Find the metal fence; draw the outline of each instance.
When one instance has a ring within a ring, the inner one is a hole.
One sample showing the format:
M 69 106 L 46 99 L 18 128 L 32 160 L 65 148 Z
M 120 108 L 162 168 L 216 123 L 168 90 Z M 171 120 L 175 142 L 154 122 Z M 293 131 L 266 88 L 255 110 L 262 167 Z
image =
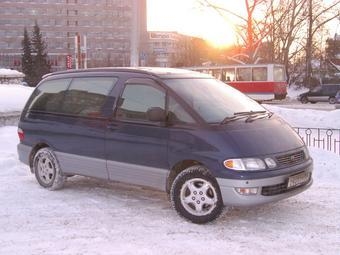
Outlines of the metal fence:
M 336 153 L 340 156 L 340 129 L 334 129 L 312 128 L 306 128 L 294 127 L 295 130 L 300 136 L 306 144 L 308 146 L 318 148 Z

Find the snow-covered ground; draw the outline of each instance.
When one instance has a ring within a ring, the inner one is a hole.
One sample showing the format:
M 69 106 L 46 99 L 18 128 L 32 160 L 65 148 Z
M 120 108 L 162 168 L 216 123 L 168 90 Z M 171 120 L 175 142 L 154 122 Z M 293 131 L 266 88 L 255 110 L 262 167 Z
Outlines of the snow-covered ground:
M 0 128 L 0 254 L 56 254 L 216 254 L 299 254 L 304 255 L 315 254 L 340 255 L 340 158 L 337 154 L 312 148 L 310 152 L 314 160 L 314 184 L 310 189 L 294 197 L 275 203 L 253 208 L 230 208 L 217 220 L 207 225 L 195 225 L 180 218 L 172 208 L 165 193 L 139 187 L 76 176 L 69 179 L 64 189 L 59 191 L 48 191 L 40 187 L 25 165 L 18 162 L 16 151 L 17 138 L 16 127 L 9 126 Z M 267 105 L 265 106 L 280 115 L 295 126 L 325 126 L 339 129 L 340 109 L 329 112 L 308 110 L 293 110 Z

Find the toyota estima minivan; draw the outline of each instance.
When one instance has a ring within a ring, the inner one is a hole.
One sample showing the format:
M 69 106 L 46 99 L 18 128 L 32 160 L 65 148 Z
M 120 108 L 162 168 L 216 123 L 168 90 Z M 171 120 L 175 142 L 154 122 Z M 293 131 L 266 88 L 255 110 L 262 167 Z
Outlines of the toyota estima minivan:
M 172 205 L 181 216 L 195 223 L 205 223 L 216 219 L 220 214 L 224 206 L 251 206 L 280 200 L 298 194 L 311 186 L 313 163 L 303 142 L 287 123 L 245 95 L 208 75 L 185 70 L 158 68 L 109 68 L 99 69 L 75 70 L 55 73 L 45 76 L 29 99 L 22 113 L 18 127 L 19 142 L 18 147 L 19 159 L 28 165 L 41 186 L 51 190 L 60 189 L 69 176 L 80 175 L 150 187 L 166 191 L 170 196 Z

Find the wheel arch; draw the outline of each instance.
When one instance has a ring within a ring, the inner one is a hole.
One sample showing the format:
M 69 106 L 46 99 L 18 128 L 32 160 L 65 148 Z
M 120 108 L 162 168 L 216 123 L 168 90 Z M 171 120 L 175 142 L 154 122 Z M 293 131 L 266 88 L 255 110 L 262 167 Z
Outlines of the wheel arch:
M 166 184 L 166 191 L 169 195 L 172 184 L 177 176 L 183 171 L 189 167 L 197 165 L 204 166 L 205 166 L 203 163 L 196 160 L 183 160 L 181 161 L 176 163 L 171 169 L 167 177 Z
M 34 157 L 37 152 L 38 151 L 43 148 L 50 147 L 47 143 L 42 142 L 37 144 L 36 144 L 31 151 L 30 155 L 29 156 L 29 164 L 31 172 L 34 173 L 33 166 L 33 161 Z

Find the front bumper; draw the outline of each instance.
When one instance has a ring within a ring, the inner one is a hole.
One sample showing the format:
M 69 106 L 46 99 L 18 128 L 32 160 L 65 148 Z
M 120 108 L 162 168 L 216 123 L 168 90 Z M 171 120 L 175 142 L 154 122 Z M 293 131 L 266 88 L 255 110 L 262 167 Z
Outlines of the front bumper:
M 271 186 L 286 187 L 287 182 L 289 177 L 299 172 L 287 174 L 279 176 L 267 178 L 260 179 L 244 180 L 237 180 L 218 178 L 217 179 L 220 189 L 224 205 L 229 206 L 241 206 L 239 207 L 254 206 L 264 204 L 281 200 L 295 195 L 302 192 L 310 187 L 313 183 L 312 174 L 313 167 L 311 166 L 303 171 L 310 173 L 310 178 L 308 182 L 303 184 L 300 186 L 291 189 L 283 188 L 279 194 L 267 195 L 263 195 L 262 189 L 266 187 L 266 189 Z M 242 195 L 237 192 L 235 188 L 258 188 L 258 191 L 256 195 Z

